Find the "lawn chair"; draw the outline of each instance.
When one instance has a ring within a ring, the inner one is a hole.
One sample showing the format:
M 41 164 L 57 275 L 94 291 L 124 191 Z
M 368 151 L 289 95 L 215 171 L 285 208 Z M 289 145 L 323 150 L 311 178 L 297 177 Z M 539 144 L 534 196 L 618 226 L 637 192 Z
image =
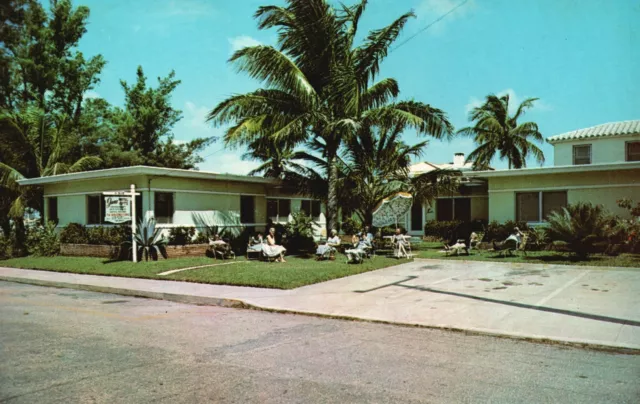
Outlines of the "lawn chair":
M 512 257 L 512 252 L 517 250 L 519 246 L 516 240 L 512 238 L 508 238 L 507 240 L 500 242 L 493 242 L 493 247 L 492 251 L 498 252 L 503 258 L 507 254 Z
M 262 257 L 262 243 L 258 244 L 256 244 L 248 243 L 246 253 L 246 259 L 249 260 L 253 259 L 260 260 Z
M 403 245 L 404 249 L 404 253 L 401 249 L 399 243 L 394 243 L 393 248 L 393 256 L 397 258 L 404 258 L 411 259 L 414 255 L 412 252 L 411 242 L 409 236 L 404 236 L 405 243 Z

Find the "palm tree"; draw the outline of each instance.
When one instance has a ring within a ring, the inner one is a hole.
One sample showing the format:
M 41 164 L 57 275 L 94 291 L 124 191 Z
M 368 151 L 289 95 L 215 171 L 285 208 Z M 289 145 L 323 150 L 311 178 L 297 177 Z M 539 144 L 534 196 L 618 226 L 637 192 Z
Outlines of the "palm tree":
M 9 215 L 16 220 L 23 218 L 26 207 L 32 208 L 42 213 L 42 193 L 30 187 L 20 187 L 18 181 L 23 179 L 90 170 L 98 167 L 102 161 L 99 157 L 91 156 L 83 157 L 71 164 L 65 162 L 64 150 L 66 145 L 62 144 L 67 137 L 65 133 L 66 121 L 65 117 L 55 117 L 37 108 L 31 108 L 22 112 L 12 113 L 0 113 L 0 189 L 12 195 L 12 200 Z
M 486 97 L 486 101 L 482 106 L 474 108 L 469 115 L 469 121 L 475 121 L 475 126 L 459 129 L 458 134 L 474 137 L 475 141 L 479 146 L 468 156 L 467 162 L 474 162 L 474 168 L 487 168 L 497 151 L 501 159 L 507 159 L 509 166 L 517 169 L 526 167 L 526 160 L 529 155 L 533 155 L 538 163 L 542 164 L 545 159 L 542 151 L 530 140 L 542 142 L 543 138 L 535 122 L 527 122 L 518 124 L 517 120 L 522 116 L 525 110 L 532 107 L 537 98 L 530 98 L 523 101 L 519 106 L 514 116 L 509 116 L 509 94 L 498 97 L 492 94 Z
M 338 206 L 338 180 L 339 152 L 342 145 L 356 136 L 359 128 L 375 126 L 414 128 L 420 133 L 440 138 L 452 135 L 452 127 L 443 112 L 428 105 L 416 101 L 394 102 L 399 92 L 397 81 L 389 78 L 370 85 L 378 75 L 380 62 L 387 56 L 389 48 L 413 13 L 406 13 L 383 29 L 371 31 L 361 45 L 353 46 L 359 21 L 368 1 L 362 0 L 357 5 L 336 10 L 324 0 L 288 0 L 286 7 L 268 6 L 260 7 L 256 14 L 260 29 L 278 28 L 278 49 L 264 45 L 247 47 L 236 52 L 230 60 L 238 69 L 265 83 L 266 87 L 250 93 L 233 96 L 222 102 L 209 113 L 207 120 L 217 125 L 233 124 L 225 133 L 224 139 L 227 144 L 235 146 L 250 146 L 256 139 L 265 137 L 278 141 L 283 139 L 290 144 L 306 144 L 313 142 L 321 147 L 321 156 L 326 162 L 328 228 L 334 228 Z
M 412 157 L 419 157 L 428 142 L 424 141 L 412 146 L 406 144 L 400 140 L 400 127 L 388 130 L 372 129 L 360 132 L 358 136 L 350 141 L 342 158 L 343 162 L 342 167 L 346 187 L 352 191 L 343 195 L 345 200 L 341 200 L 341 207 L 349 207 L 360 216 L 364 223 L 371 223 L 374 208 L 385 198 L 397 192 L 411 190 L 409 174 L 409 168 Z

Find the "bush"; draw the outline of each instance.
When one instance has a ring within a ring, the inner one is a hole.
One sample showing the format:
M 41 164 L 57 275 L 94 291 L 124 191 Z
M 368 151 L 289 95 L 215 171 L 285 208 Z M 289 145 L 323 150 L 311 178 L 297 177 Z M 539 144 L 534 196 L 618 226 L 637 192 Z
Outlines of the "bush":
M 12 234 L 4 235 L 5 234 L 1 235 L 0 236 L 0 260 L 7 259 L 12 257 L 12 249 L 13 243 Z
M 594 253 L 594 244 L 605 241 L 607 241 L 611 226 L 611 219 L 604 210 L 601 205 L 595 205 L 580 202 L 569 206 L 559 211 L 552 212 L 547 219 L 549 223 L 548 232 L 549 237 L 554 241 L 561 241 L 565 242 L 570 250 L 579 257 L 583 258 L 587 258 L 589 254 Z
M 168 237 L 168 245 L 185 245 L 192 244 L 195 236 L 195 231 L 196 231 L 194 227 L 175 227 L 170 229 Z
M 358 220 L 353 218 L 345 218 L 342 222 L 341 226 L 341 230 L 343 234 L 350 235 L 356 234 L 362 231 L 363 227 L 362 223 Z
M 513 234 L 515 227 L 517 227 L 523 232 L 528 231 L 530 226 L 525 222 L 517 222 L 510 220 L 502 224 L 498 223 L 497 221 L 493 221 L 488 224 L 486 228 L 484 237 L 483 241 L 491 242 L 494 241 L 502 241 L 506 239 L 509 235 Z
M 209 242 L 209 236 L 206 231 L 201 230 L 200 232 L 199 230 L 196 236 L 193 240 L 193 244 L 208 244 Z
M 307 216 L 303 211 L 292 213 L 293 220 L 284 226 L 286 242 L 283 241 L 289 253 L 298 252 L 302 251 L 307 252 L 313 251 L 315 244 L 313 237 L 313 226 L 317 224 L 311 216 Z
M 88 236 L 86 227 L 80 224 L 76 223 L 69 223 L 60 233 L 60 242 L 67 244 L 88 244 Z
M 448 241 L 456 237 L 456 233 L 459 228 L 463 223 L 459 221 L 440 221 L 432 220 L 426 222 L 424 226 L 425 236 L 437 238 L 443 240 Z
M 109 245 L 118 246 L 127 241 L 131 241 L 131 229 L 130 225 L 111 226 L 107 227 L 103 226 L 89 227 L 89 228 L 77 223 L 70 223 L 60 232 L 60 242 L 67 244 L 81 244 L 104 245 Z
M 53 256 L 58 254 L 60 250 L 60 244 L 58 235 L 55 230 L 56 226 L 54 222 L 48 222 L 46 225 L 33 227 L 28 230 L 26 240 L 27 253 L 38 256 Z
M 396 228 L 400 228 L 403 235 L 404 234 L 406 233 L 406 229 L 402 226 L 395 227 L 397 226 L 393 225 L 389 225 L 391 226 L 387 226 L 380 228 L 378 228 L 374 229 L 373 234 L 378 234 L 379 232 L 382 237 L 387 236 L 394 235 L 396 230 Z

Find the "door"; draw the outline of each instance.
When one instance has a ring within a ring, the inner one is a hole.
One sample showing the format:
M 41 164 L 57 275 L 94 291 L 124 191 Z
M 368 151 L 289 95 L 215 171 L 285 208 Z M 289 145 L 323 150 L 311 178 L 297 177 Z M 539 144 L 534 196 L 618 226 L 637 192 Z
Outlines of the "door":
M 411 209 L 411 231 L 422 231 L 423 222 L 423 212 L 422 205 L 418 203 L 414 203 Z
M 241 196 L 240 211 L 240 220 L 242 224 L 251 224 L 255 223 L 255 200 L 254 196 Z

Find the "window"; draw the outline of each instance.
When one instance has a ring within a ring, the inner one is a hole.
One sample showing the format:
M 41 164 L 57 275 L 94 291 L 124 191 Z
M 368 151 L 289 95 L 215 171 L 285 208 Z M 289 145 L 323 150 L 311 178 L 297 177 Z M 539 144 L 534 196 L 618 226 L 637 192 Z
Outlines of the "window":
M 626 161 L 640 161 L 640 141 L 635 141 L 633 142 L 626 142 Z
M 241 223 L 245 224 L 254 223 L 255 221 L 255 202 L 253 196 L 240 196 L 240 219 Z
M 155 192 L 155 201 L 154 208 L 155 216 L 157 223 L 172 223 L 173 219 L 174 209 L 174 193 L 167 193 Z
M 418 231 L 422 230 L 423 226 L 423 213 L 422 204 L 418 203 L 413 203 L 411 210 L 411 231 Z
M 578 165 L 591 164 L 591 145 L 590 144 L 586 145 L 573 145 L 573 164 Z
M 436 217 L 438 221 L 450 221 L 454 220 L 465 221 L 470 221 L 471 217 L 471 198 L 449 198 L 445 199 L 436 199 Z
M 279 207 L 278 208 L 278 216 L 281 218 L 287 218 L 291 212 L 291 200 L 285 199 L 280 199 L 278 202 Z
M 57 197 L 49 197 L 48 200 L 48 221 L 52 221 L 56 223 L 58 222 L 58 204 Z
M 100 224 L 104 223 L 105 210 L 104 209 L 104 200 L 102 195 L 87 195 L 87 224 Z
M 545 220 L 549 214 L 567 205 L 567 191 L 552 191 L 550 192 L 525 192 L 516 194 L 516 220 L 527 222 L 541 222 Z
M 307 215 L 311 215 L 313 217 L 319 217 L 321 213 L 321 206 L 320 201 L 301 200 L 301 211 L 304 211 Z
M 269 199 L 268 201 L 267 199 L 267 217 L 270 218 L 274 218 L 278 216 L 278 200 L 273 199 Z

